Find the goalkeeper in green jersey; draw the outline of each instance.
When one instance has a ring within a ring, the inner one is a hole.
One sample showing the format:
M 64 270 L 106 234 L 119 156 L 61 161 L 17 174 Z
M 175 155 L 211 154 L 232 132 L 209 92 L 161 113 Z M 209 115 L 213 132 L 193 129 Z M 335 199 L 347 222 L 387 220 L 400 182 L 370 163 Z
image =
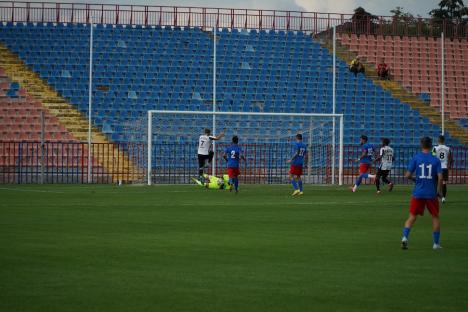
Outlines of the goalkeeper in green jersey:
M 204 187 L 208 189 L 228 189 L 228 183 L 229 179 L 228 175 L 224 175 L 222 176 L 224 177 L 220 178 L 206 174 L 203 175 L 204 179 L 204 183 L 199 180 L 194 178 L 191 179 L 198 185 Z

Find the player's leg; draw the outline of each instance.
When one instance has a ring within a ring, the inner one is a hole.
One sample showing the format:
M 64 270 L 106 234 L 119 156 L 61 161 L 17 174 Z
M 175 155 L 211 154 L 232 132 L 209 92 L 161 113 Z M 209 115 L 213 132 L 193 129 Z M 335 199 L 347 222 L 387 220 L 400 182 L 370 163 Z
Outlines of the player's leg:
M 298 195 L 303 195 L 303 182 L 301 176 L 302 175 L 297 175 L 297 179 L 299 190 L 300 191 Z
M 293 187 L 294 191 L 293 195 L 297 195 L 298 191 L 299 193 L 299 188 L 298 183 L 296 178 L 297 172 L 297 167 L 291 164 L 289 174 L 290 181 Z
M 380 169 L 378 169 L 375 179 L 375 182 L 376 188 L 378 195 L 380 192 L 380 179 L 382 174 L 382 170 Z
M 229 177 L 228 179 L 229 191 L 232 192 L 234 185 L 234 176 L 232 167 L 227 169 L 228 173 L 228 177 Z
M 416 220 L 418 215 L 423 215 L 425 206 L 426 204 L 426 200 L 422 199 L 418 199 L 413 197 L 411 197 L 409 210 L 410 210 L 408 218 L 405 222 L 403 230 L 403 236 L 401 240 L 401 248 L 403 249 L 407 249 L 408 247 L 408 242 L 410 231 Z
M 298 181 L 297 180 L 296 175 L 292 174 L 290 174 L 290 180 L 294 190 L 295 191 L 291 194 L 294 196 L 298 194 L 300 192 L 299 189 Z
M 198 166 L 199 170 L 198 171 L 199 175 L 199 179 L 203 184 L 204 182 L 204 176 L 203 178 L 205 163 L 205 159 L 204 155 L 198 154 Z
M 448 169 L 443 169 L 442 172 L 443 176 L 442 193 L 442 202 L 445 202 L 447 193 L 448 174 Z
M 233 180 L 235 191 L 237 193 L 239 188 L 238 171 L 237 173 L 236 171 L 235 176 Z
M 382 174 L 382 181 L 388 185 L 388 189 L 390 193 L 393 189 L 394 184 L 393 183 L 392 181 L 388 179 L 388 176 L 390 172 L 390 170 L 384 170 Z
M 403 236 L 401 240 L 401 248 L 404 249 L 408 249 L 408 241 L 411 229 L 417 219 L 417 215 L 415 215 L 410 212 L 409 216 L 405 222 L 404 227 L 402 232 Z
M 428 210 L 431 214 L 432 218 L 433 240 L 433 249 L 439 249 L 441 248 L 440 243 L 440 229 L 439 208 L 439 203 L 437 198 L 433 198 L 435 199 L 430 199 L 426 201 L 427 203 L 427 208 Z
M 369 164 L 360 164 L 359 170 L 360 174 L 355 183 L 352 189 L 353 192 L 356 192 L 357 188 L 361 185 L 363 179 L 368 178 L 375 178 L 375 175 L 371 175 L 368 173 L 370 166 Z

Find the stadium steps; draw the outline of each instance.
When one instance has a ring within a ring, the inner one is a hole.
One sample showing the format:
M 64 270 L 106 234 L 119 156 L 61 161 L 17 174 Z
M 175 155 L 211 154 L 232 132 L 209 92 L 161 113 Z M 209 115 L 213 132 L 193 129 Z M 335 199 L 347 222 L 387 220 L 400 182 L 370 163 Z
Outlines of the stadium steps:
M 32 96 L 41 102 L 43 106 L 51 115 L 56 116 L 61 124 L 79 141 L 86 142 L 88 138 L 88 122 L 87 117 L 83 115 L 72 105 L 64 99 L 33 71 L 15 54 L 2 44 L 0 42 L 0 66 L 11 79 L 17 82 Z M 95 149 L 99 148 L 99 154 L 94 153 L 96 161 L 105 168 L 106 172 L 113 173 L 113 182 L 121 181 L 126 183 L 142 180 L 141 171 L 137 166 L 132 163 L 124 151 L 112 146 L 106 136 L 97 129 L 93 127 L 92 132 L 92 139 L 93 143 L 108 143 L 93 147 Z
M 413 109 L 419 112 L 423 116 L 427 117 L 431 123 L 441 126 L 442 124 L 442 119 L 439 111 L 427 104 L 418 97 L 409 91 L 396 81 L 388 80 L 382 80 L 378 77 L 376 68 L 374 64 L 368 63 L 364 60 L 361 60 L 365 67 L 366 71 L 365 73 L 366 77 L 372 80 L 374 84 L 380 86 L 391 93 L 393 97 L 397 98 L 402 102 L 408 105 Z M 463 144 L 468 144 L 468 132 L 456 122 L 449 118 L 447 113 L 445 120 L 445 130 L 449 133 L 451 137 L 457 139 Z M 349 65 L 353 59 L 358 55 L 351 51 L 346 47 L 337 41 L 336 44 L 336 55 L 343 60 Z M 322 38 L 317 41 L 333 55 L 333 49 L 332 40 L 326 38 Z

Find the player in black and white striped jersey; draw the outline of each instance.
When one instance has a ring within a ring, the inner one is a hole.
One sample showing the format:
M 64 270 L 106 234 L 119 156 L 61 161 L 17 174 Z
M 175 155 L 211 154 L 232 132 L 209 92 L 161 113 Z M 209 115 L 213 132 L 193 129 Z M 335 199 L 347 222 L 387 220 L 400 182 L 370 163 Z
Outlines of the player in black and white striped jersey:
M 376 175 L 375 182 L 377 190 L 377 194 L 381 194 L 380 185 L 380 179 L 389 186 L 387 190 L 392 191 L 394 184 L 387 178 L 392 168 L 394 160 L 394 151 L 389 145 L 391 141 L 387 138 L 382 138 L 381 142 L 382 144 L 380 149 L 379 154 L 375 160 L 380 162 L 379 168 Z
M 449 175 L 449 168 L 451 168 L 453 161 L 453 157 L 451 151 L 449 147 L 445 145 L 445 139 L 444 135 L 440 135 L 438 139 L 438 145 L 433 148 L 433 155 L 439 159 L 441 163 L 443 180 L 442 187 L 442 194 L 439 194 L 439 196 L 442 196 L 441 201 L 444 203 L 446 200 L 447 190 L 447 186 Z

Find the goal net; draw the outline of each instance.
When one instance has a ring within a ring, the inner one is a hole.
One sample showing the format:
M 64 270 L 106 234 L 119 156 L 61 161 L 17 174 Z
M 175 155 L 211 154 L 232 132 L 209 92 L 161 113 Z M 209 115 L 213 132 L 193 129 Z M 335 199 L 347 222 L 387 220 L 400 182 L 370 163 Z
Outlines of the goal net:
M 304 183 L 325 184 L 342 184 L 343 150 L 343 114 L 337 114 L 234 112 L 179 111 L 154 110 L 148 111 L 147 130 L 147 184 L 180 184 L 193 183 L 191 177 L 198 177 L 198 163 L 197 158 L 198 138 L 206 128 L 211 129 L 213 136 L 225 132 L 225 137 L 213 144 L 213 161 L 203 169 L 205 173 L 221 177 L 226 171 L 226 164 L 223 158 L 225 148 L 230 145 L 231 139 L 234 135 L 239 136 L 239 144 L 246 159 L 240 166 L 241 175 L 240 179 L 241 183 L 269 184 L 281 184 L 289 182 L 289 165 L 286 161 L 293 156 L 293 144 L 297 133 L 303 134 L 303 141 L 308 147 L 308 157 L 303 173 Z

